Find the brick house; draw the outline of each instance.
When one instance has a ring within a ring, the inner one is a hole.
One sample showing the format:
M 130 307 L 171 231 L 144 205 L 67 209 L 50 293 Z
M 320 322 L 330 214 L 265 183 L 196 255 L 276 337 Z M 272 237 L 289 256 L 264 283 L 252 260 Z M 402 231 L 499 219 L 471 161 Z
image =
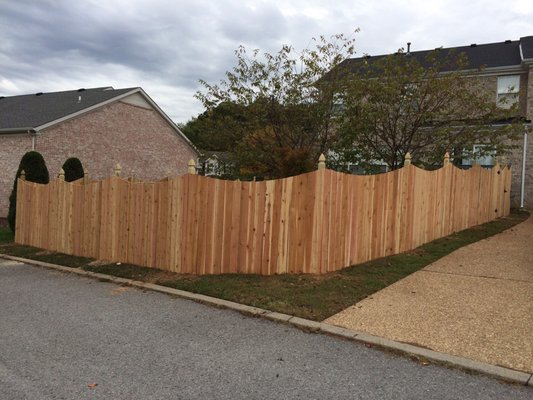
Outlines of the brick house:
M 498 161 L 503 164 L 511 164 L 513 177 L 511 195 L 512 206 L 518 207 L 522 205 L 527 208 L 533 209 L 533 138 L 531 134 L 531 121 L 533 117 L 533 36 L 528 36 L 515 40 L 507 40 L 503 42 L 484 44 L 474 44 L 452 48 L 443 48 L 440 52 L 447 52 L 464 53 L 467 57 L 469 65 L 463 72 L 474 79 L 482 80 L 482 86 L 486 89 L 489 96 L 494 96 L 494 101 L 498 102 L 504 97 L 506 101 L 506 107 L 518 102 L 519 111 L 524 123 L 524 132 L 517 149 L 510 156 L 502 157 L 485 157 L 476 161 L 483 165 L 491 165 Z M 359 64 L 368 62 L 368 56 L 348 59 L 341 63 L 340 67 L 357 74 Z M 409 44 L 407 54 L 415 58 L 424 66 L 427 55 L 433 50 L 415 51 L 410 51 Z M 463 160 L 465 167 L 469 166 L 470 160 Z M 371 59 L 376 59 L 384 56 L 372 56 Z
M 187 173 L 187 164 L 190 159 L 196 160 L 198 156 L 197 150 L 178 128 L 150 97 L 140 88 L 114 89 L 110 87 L 4 97 L 0 97 L 0 219 L 7 217 L 8 201 L 15 174 L 21 158 L 27 151 L 36 150 L 44 156 L 51 177 L 56 176 L 65 160 L 70 157 L 78 157 L 91 178 L 100 179 L 111 175 L 117 162 L 121 164 L 123 175 L 128 176 L 134 171 L 137 178 L 144 180 L 158 180 L 164 176 Z

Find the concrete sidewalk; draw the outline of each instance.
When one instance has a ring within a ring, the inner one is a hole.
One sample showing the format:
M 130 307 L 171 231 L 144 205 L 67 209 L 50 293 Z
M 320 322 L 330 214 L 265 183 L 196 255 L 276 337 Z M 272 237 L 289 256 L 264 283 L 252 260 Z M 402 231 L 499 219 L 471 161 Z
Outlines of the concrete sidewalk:
M 424 347 L 437 351 L 526 372 L 533 373 L 533 216 L 526 221 L 500 234 L 464 247 L 347 309 L 329 318 L 325 322 L 358 331 Z

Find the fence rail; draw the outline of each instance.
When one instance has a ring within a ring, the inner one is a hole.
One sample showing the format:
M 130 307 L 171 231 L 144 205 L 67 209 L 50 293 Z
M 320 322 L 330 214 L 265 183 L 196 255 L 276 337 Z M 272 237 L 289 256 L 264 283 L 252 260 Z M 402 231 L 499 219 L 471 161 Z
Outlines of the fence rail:
M 229 181 L 188 174 L 153 183 L 137 182 L 114 176 L 101 181 L 81 180 L 70 184 L 59 179 L 45 185 L 19 180 L 17 198 L 16 242 L 63 253 L 159 268 L 175 272 L 195 274 L 250 273 L 267 275 L 283 273 L 324 273 L 369 260 L 406 251 L 442 236 L 507 215 L 510 207 L 511 168 L 496 166 L 489 170 L 476 166 L 468 170 L 461 170 L 448 163 L 436 171 L 425 171 L 407 163 L 402 169 L 380 175 L 360 176 L 344 174 L 321 168 L 313 172 L 284 179 L 258 182 Z

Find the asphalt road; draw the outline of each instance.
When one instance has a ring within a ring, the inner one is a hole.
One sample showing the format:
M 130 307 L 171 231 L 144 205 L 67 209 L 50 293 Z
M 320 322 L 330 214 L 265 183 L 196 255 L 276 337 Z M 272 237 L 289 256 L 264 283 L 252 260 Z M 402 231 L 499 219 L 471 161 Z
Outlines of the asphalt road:
M 403 357 L 387 353 L 356 343 L 323 335 L 306 333 L 291 327 L 245 316 L 232 311 L 213 308 L 162 294 L 138 290 L 0 259 L 0 398 L 5 399 L 305 399 L 532 399 L 532 388 L 501 383 L 496 380 L 434 365 L 425 366 Z

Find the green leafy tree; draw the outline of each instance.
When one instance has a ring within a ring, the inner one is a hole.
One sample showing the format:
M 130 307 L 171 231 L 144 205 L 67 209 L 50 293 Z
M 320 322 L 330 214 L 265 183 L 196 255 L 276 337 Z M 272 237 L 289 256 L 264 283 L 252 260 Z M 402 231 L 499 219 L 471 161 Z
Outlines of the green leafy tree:
M 485 88 L 481 79 L 466 75 L 463 71 L 468 68 L 468 61 L 463 54 L 437 49 L 423 58 L 400 52 L 396 54 L 375 59 L 367 57 L 346 62 L 345 67 L 351 62 L 349 74 L 344 74 L 343 89 L 339 94 L 342 98 L 343 111 L 338 118 L 338 139 L 335 153 L 338 166 L 350 162 L 369 168 L 377 162 L 386 164 L 392 170 L 402 166 L 407 152 L 411 154 L 414 162 L 429 168 L 442 164 L 443 155 L 447 150 L 456 162 L 472 156 L 473 144 L 484 145 L 478 156 L 497 153 L 502 154 L 510 150 L 512 141 L 520 129 L 516 119 L 517 109 L 496 104 L 493 93 Z M 511 122 L 498 127 L 498 122 Z
M 27 181 L 45 184 L 49 182 L 49 173 L 44 160 L 41 154 L 35 151 L 31 151 L 24 154 L 19 165 L 14 182 L 12 191 L 9 200 L 8 223 L 11 230 L 15 233 L 16 211 L 17 187 L 18 179 L 24 169 L 25 174 L 25 178 Z
M 84 170 L 81 161 L 77 158 L 71 157 L 66 160 L 62 167 L 64 171 L 65 181 L 70 182 L 77 180 L 84 177 Z
M 335 35 L 329 40 L 322 36 L 313 40 L 313 46 L 300 52 L 285 44 L 277 54 L 262 53 L 255 49 L 250 55 L 243 46 L 236 51 L 237 64 L 218 85 L 201 81 L 205 90 L 196 94 L 207 110 L 207 114 L 215 114 L 217 109 L 226 104 L 231 104 L 237 109 L 240 120 L 230 143 L 234 140 L 235 145 L 232 149 L 238 157 L 242 175 L 260 175 L 267 178 L 276 178 L 307 171 L 313 168 L 320 153 L 330 148 L 335 138 L 335 127 L 332 120 L 335 110 L 335 102 L 341 81 L 336 79 L 321 79 L 327 74 L 336 74 L 336 67 L 346 58 L 354 53 L 353 40 L 341 35 Z M 203 135 L 212 138 L 220 132 L 216 128 Z
M 234 151 L 239 142 L 246 134 L 249 123 L 249 119 L 247 115 L 247 110 L 241 105 L 230 102 L 223 102 L 192 119 L 180 127 L 183 133 L 201 150 L 214 151 Z

